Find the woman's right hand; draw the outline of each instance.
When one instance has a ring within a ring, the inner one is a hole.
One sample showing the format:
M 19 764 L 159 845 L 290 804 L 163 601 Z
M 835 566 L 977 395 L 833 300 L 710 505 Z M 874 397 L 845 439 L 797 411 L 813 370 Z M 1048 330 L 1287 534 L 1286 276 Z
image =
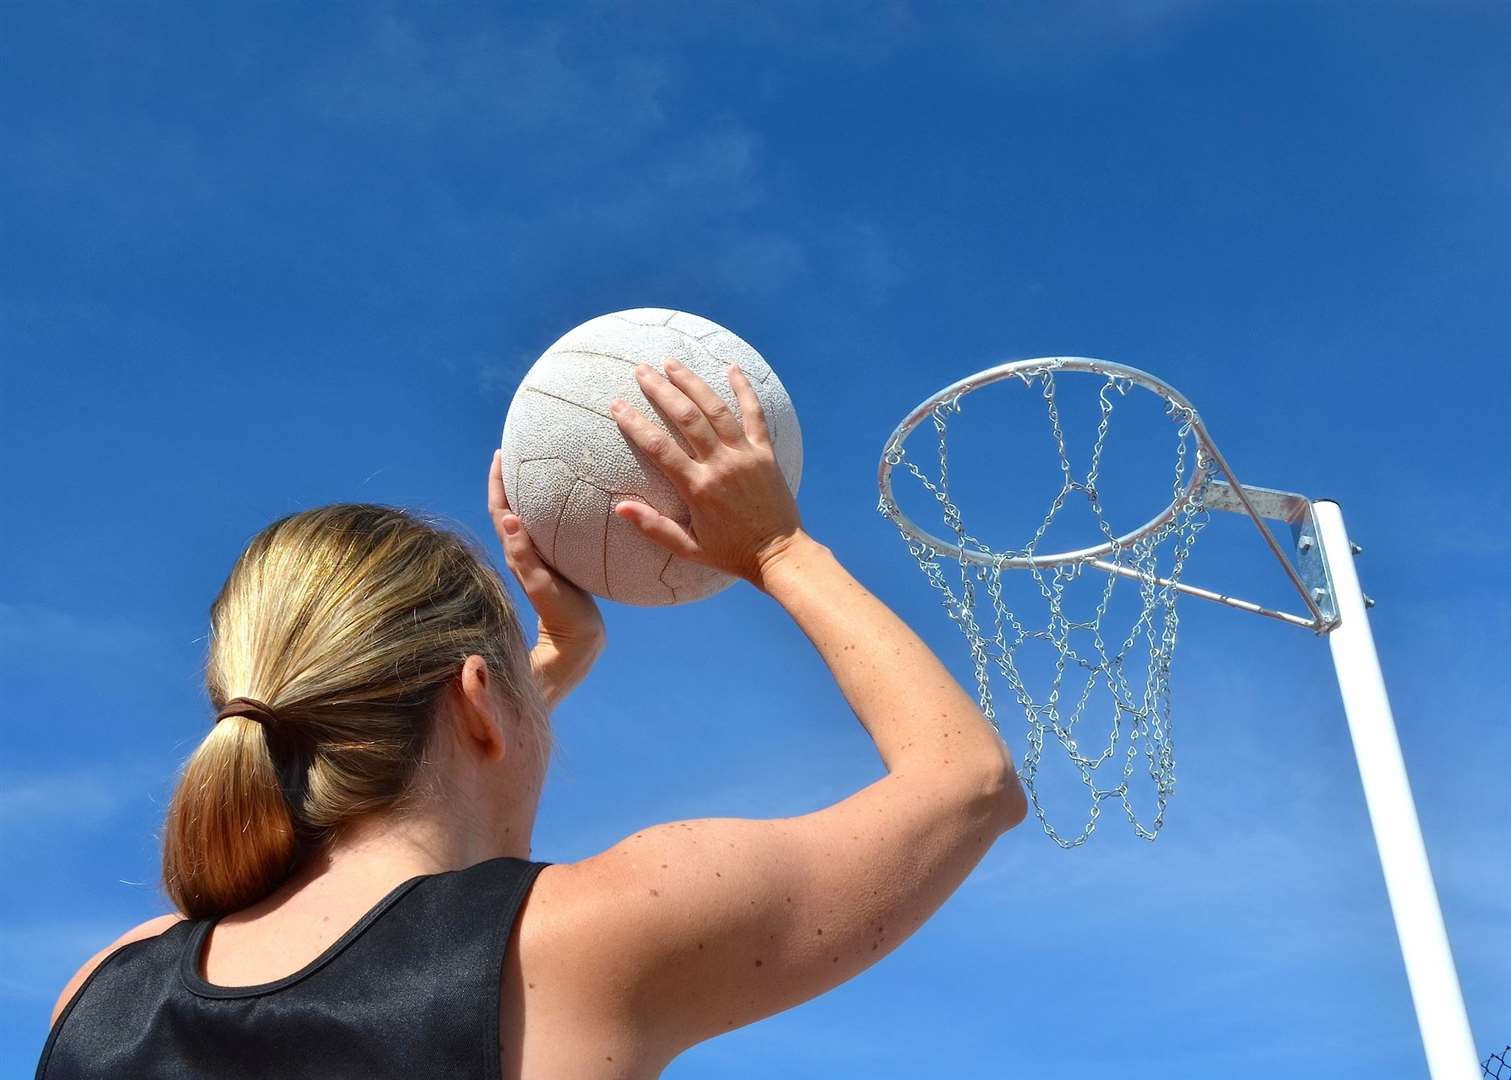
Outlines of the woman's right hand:
M 624 435 L 662 470 L 689 508 L 692 521 L 687 529 L 641 501 L 620 501 L 613 510 L 653 541 L 677 555 L 762 586 L 766 571 L 801 539 L 805 539 L 795 499 L 777 463 L 759 399 L 737 364 L 728 368 L 729 383 L 743 412 L 744 424 L 700 376 L 673 359 L 666 362 L 664 377 L 646 364 L 635 369 L 642 390 L 684 437 L 691 453 L 686 451 L 664 430 L 619 398 L 611 402 L 611 411 Z

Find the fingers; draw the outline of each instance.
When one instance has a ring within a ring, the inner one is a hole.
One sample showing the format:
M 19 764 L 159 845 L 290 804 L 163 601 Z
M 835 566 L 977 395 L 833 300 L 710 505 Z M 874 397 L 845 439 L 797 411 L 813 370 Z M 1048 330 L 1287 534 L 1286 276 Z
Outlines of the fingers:
M 543 566 L 528 536 L 518 515 L 514 513 L 508 503 L 502 476 L 501 450 L 495 450 L 491 464 L 488 482 L 488 508 L 510 569 L 520 576 L 521 564 L 531 563 Z
M 502 476 L 502 449 L 495 449 L 490 466 L 487 487 L 487 506 L 500 540 L 507 548 L 507 539 L 504 529 L 505 518 L 512 517 L 518 520 L 508 503 Z
M 667 379 L 687 396 L 701 411 L 713 431 L 725 444 L 739 446 L 745 443 L 745 433 L 733 411 L 723 399 L 701 378 L 691 369 L 675 360 L 668 360 L 665 366 Z
M 626 500 L 615 505 L 614 511 L 617 516 L 630 522 L 653 542 L 679 556 L 697 561 L 702 552 L 696 542 L 684 528 L 646 504 L 636 501 Z
M 495 449 L 489 468 L 488 485 L 488 507 L 490 512 L 498 510 L 507 510 L 508 506 L 502 476 L 501 449 Z
M 617 397 L 610 403 L 610 411 L 626 438 L 655 462 L 680 491 L 684 491 L 695 464 L 667 432 Z
M 499 530 L 507 563 L 530 599 L 538 608 L 542 597 L 548 594 L 555 586 L 555 578 L 540 556 L 518 516 L 511 512 L 506 514 Z
M 501 450 L 496 450 L 490 469 L 488 506 L 508 566 L 537 610 L 549 611 L 558 604 L 563 585 L 557 574 L 544 561 L 525 528 L 521 519 L 509 506 L 502 478 Z
M 717 450 L 723 441 L 715 431 L 703 409 L 678 386 L 669 381 L 648 365 L 640 365 L 634 370 L 641 388 L 647 397 L 680 431 L 699 459 L 705 458 Z M 673 368 L 675 361 L 668 361 L 667 367 L 669 374 Z
M 769 448 L 771 444 L 762 406 L 758 397 L 743 371 L 738 365 L 731 365 L 728 374 L 729 382 L 741 407 L 745 434 L 748 440 L 758 445 Z

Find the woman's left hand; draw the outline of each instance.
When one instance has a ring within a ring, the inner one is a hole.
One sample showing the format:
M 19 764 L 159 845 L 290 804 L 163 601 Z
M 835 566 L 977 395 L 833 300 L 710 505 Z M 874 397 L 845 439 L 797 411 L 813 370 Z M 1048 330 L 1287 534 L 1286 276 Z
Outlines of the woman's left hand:
M 603 648 L 606 638 L 604 623 L 594 597 L 560 575 L 543 560 L 518 517 L 509 506 L 502 476 L 501 451 L 496 450 L 491 463 L 488 484 L 488 507 L 507 562 L 538 615 L 538 637 L 531 654 L 532 668 L 550 706 L 555 707 L 586 675 Z

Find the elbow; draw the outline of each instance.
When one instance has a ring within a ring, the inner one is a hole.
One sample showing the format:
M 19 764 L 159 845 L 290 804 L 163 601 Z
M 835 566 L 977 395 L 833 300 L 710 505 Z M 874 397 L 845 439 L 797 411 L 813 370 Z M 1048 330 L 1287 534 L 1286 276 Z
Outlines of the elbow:
M 1008 794 L 1009 808 L 1009 814 L 1004 827 L 1004 832 L 1013 828 L 1022 823 L 1028 817 L 1029 805 L 1028 799 L 1020 780 L 1015 771 L 1011 775 Z
M 1024 821 L 1028 815 L 1029 803 L 1021 782 L 1015 769 L 1007 765 L 993 783 L 991 797 L 995 823 L 1000 834 L 1009 831 Z
M 993 817 L 999 835 L 1012 829 L 1024 821 L 1029 813 L 1029 801 L 1016 768 L 1012 754 L 1005 744 L 998 740 L 990 771 L 989 795 Z
M 964 813 L 969 820 L 974 834 L 978 835 L 982 828 L 989 830 L 995 838 L 1024 821 L 1029 811 L 1029 802 L 1016 770 L 1009 759 L 980 769 L 973 768 L 963 771 L 946 767 L 934 773 L 928 783 L 937 790 L 947 793 L 946 801 L 954 813 Z

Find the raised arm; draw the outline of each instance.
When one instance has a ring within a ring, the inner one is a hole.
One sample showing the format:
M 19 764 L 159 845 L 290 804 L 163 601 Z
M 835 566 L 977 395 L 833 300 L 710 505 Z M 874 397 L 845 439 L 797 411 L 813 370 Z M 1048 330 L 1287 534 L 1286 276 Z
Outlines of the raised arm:
M 652 457 L 684 492 L 693 517 L 687 530 L 636 503 L 620 511 L 675 552 L 744 576 L 785 607 L 818 649 L 882 757 L 888 774 L 833 806 L 803 816 L 769 820 L 715 819 L 671 823 L 640 831 L 599 855 L 559 868 L 562 927 L 592 927 L 592 934 L 565 932 L 553 944 L 558 962 L 576 959 L 611 1012 L 663 1061 L 695 1043 L 815 997 L 876 962 L 921 925 L 961 883 L 999 835 L 1023 819 L 1027 807 L 1008 751 L 974 704 L 920 639 L 801 528 L 790 492 L 774 462 L 757 398 L 736 368 L 729 377 L 744 415 L 744 426 L 696 375 L 668 365 L 669 382 L 646 370 L 641 386 L 685 436 L 691 455 L 634 409 L 615 411 L 627 436 Z

